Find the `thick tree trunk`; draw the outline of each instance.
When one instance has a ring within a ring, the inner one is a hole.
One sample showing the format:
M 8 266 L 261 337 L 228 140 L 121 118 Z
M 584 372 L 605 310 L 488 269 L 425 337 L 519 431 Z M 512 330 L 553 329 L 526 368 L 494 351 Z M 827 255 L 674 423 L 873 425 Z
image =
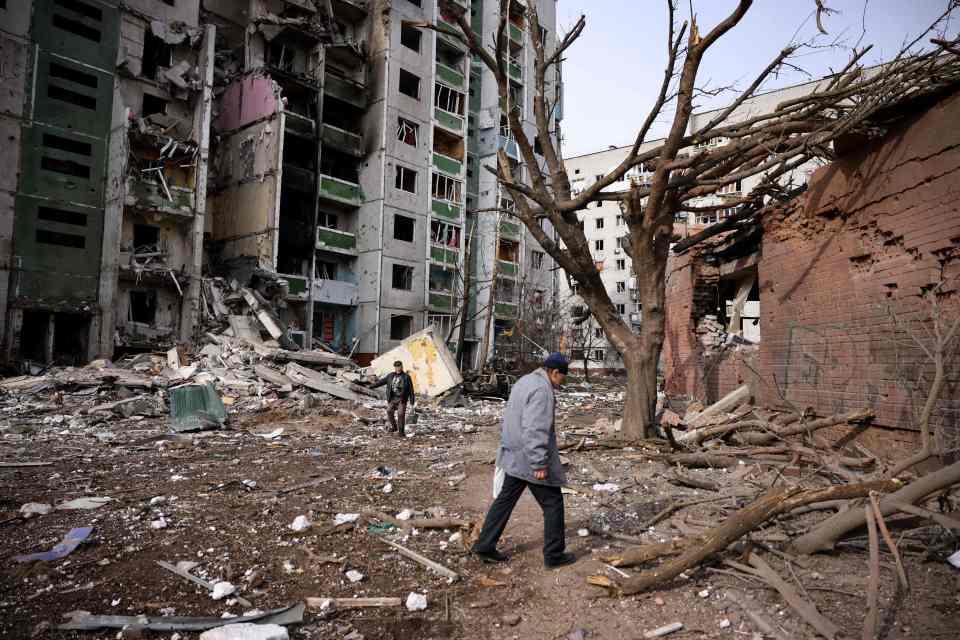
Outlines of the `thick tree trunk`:
M 627 384 L 622 427 L 620 437 L 627 442 L 652 437 L 657 397 L 656 388 L 656 362 L 644 353 L 635 353 L 631 351 L 623 355 L 627 376 Z

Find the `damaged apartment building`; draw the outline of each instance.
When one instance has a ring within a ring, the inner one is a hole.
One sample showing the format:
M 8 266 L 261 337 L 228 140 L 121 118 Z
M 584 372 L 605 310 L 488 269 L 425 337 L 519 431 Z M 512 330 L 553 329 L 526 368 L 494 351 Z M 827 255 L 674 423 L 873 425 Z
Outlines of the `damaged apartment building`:
M 907 445 L 929 392 L 937 349 L 935 337 L 960 319 L 960 210 L 957 205 L 957 186 L 960 175 L 960 93 L 910 101 L 877 116 L 874 123 L 886 135 L 869 143 L 850 135 L 835 142 L 838 160 L 811 173 L 806 191 L 765 217 L 685 251 L 675 251 L 668 266 L 667 321 L 663 358 L 666 394 L 711 404 L 740 385 L 750 385 L 754 398 L 765 404 L 830 415 L 872 407 L 877 425 L 896 428 Z M 955 351 L 943 353 L 945 388 L 933 421 L 955 440 L 960 423 L 960 374 Z
M 453 36 L 414 26 L 428 21 L 455 29 L 434 0 L 37 0 L 0 3 L 0 51 L 5 87 L 0 104 L 4 169 L 0 182 L 3 228 L 0 318 L 6 361 L 77 364 L 121 350 L 153 350 L 196 339 L 212 296 L 207 278 L 259 290 L 285 326 L 289 346 L 311 348 L 321 343 L 366 361 L 431 323 L 467 346 L 464 367 L 481 363 L 494 352 L 498 337 L 515 318 L 528 271 L 538 296 L 553 296 L 553 270 L 522 227 L 496 216 L 468 214 L 467 209 L 509 206 L 480 165 L 496 161 L 495 150 L 510 145 L 493 79 Z M 533 113 L 524 83 L 532 67 L 521 2 L 513 2 L 510 65 L 517 108 Z M 459 0 L 452 6 L 469 14 L 478 35 L 493 37 L 499 2 Z M 546 26 L 555 24 L 555 0 L 538 1 Z

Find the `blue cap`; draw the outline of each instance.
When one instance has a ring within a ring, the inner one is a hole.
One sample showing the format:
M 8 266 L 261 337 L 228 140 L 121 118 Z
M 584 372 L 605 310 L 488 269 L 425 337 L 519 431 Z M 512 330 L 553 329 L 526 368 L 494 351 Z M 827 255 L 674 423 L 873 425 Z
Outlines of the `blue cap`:
M 551 353 L 544 361 L 543 367 L 549 369 L 555 369 L 560 371 L 565 374 L 568 372 L 569 362 L 562 354 L 558 352 Z

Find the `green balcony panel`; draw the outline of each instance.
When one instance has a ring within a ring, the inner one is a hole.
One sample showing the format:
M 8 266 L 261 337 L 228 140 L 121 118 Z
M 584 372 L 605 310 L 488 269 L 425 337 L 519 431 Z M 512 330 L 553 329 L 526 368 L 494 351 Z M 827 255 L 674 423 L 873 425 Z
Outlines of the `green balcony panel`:
M 149 211 L 154 211 L 187 216 L 193 216 L 194 191 L 185 188 L 169 187 L 170 199 L 159 183 L 143 179 L 128 178 L 125 205 L 134 208 Z
M 324 91 L 325 93 L 362 109 L 366 108 L 366 92 L 364 86 L 358 82 L 329 73 L 325 75 L 324 84 Z
M 462 134 L 464 130 L 464 118 L 438 108 L 435 108 L 434 113 L 435 120 L 443 127 L 457 133 Z
M 519 27 L 511 23 L 509 26 L 509 33 L 510 39 L 518 43 L 523 44 L 524 38 L 524 31 Z
M 445 173 L 455 177 L 460 176 L 463 166 L 461 162 L 438 153 L 433 153 L 433 166 Z
M 495 313 L 497 317 L 504 318 L 517 318 L 517 305 L 512 303 L 495 303 Z
M 322 142 L 326 145 L 358 157 L 363 156 L 363 147 L 362 138 L 359 134 L 341 129 L 324 123 L 322 130 Z
M 504 221 L 500 223 L 500 231 L 503 235 L 515 238 L 520 236 L 521 232 L 521 227 L 517 224 Z
M 439 62 L 436 63 L 436 71 L 438 79 L 451 86 L 457 88 L 464 88 L 466 80 L 464 75 L 458 71 L 450 67 Z
M 523 78 L 522 68 L 519 64 L 513 63 L 509 63 L 508 68 L 508 72 L 511 78 L 522 82 Z
M 281 274 L 279 277 L 288 283 L 288 292 L 291 297 L 305 297 L 308 289 L 308 278 L 301 276 L 289 275 Z
M 437 293 L 431 292 L 429 295 L 429 303 L 431 307 L 442 309 L 451 309 L 453 305 L 451 295 L 448 293 Z
M 456 221 L 459 221 L 461 217 L 461 206 L 444 200 L 432 199 L 432 210 L 435 215 Z
M 354 234 L 339 230 L 324 228 L 318 228 L 317 249 L 326 249 L 356 251 L 356 238 Z
M 315 137 L 316 133 L 316 121 L 291 111 L 284 111 L 285 117 L 285 132 L 291 132 L 296 133 L 305 137 Z
M 364 195 L 359 185 L 321 174 L 321 197 L 355 206 L 360 206 L 364 200 Z
M 513 262 L 509 262 L 502 260 L 498 260 L 500 273 L 506 277 L 515 277 L 518 271 L 518 265 Z
M 455 249 L 443 247 L 431 247 L 431 259 L 436 262 L 440 263 L 453 265 L 457 264 L 459 256 L 459 251 Z

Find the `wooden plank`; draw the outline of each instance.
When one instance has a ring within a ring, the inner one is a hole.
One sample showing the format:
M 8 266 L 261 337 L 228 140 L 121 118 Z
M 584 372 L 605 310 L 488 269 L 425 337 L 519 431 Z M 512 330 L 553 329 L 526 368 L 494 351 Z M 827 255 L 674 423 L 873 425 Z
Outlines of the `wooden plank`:
M 164 561 L 159 560 L 155 563 L 161 567 L 212 592 L 214 588 L 213 584 L 193 575 L 186 571 L 182 571 L 174 565 Z M 235 594 L 230 597 L 236 599 L 243 607 L 250 607 L 254 606 L 249 601 L 238 595 Z
M 382 542 L 393 548 L 402 555 L 419 563 L 431 570 L 447 578 L 452 582 L 458 581 L 459 577 L 457 573 L 442 565 L 420 554 L 388 540 L 381 538 Z
M 814 604 L 806 600 L 767 563 L 756 553 L 752 553 L 747 561 L 755 568 L 759 576 L 778 591 L 785 601 L 809 624 L 820 634 L 829 640 L 833 640 L 841 631 L 840 627 L 820 613 Z

